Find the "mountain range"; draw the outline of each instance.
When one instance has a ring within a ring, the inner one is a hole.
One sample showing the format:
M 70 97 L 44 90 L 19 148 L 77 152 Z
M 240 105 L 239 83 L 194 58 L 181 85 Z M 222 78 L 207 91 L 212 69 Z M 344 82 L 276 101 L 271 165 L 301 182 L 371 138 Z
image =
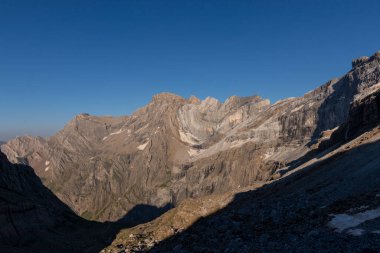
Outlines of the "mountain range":
M 117 117 L 100 117 L 84 113 L 75 117 L 61 130 L 50 138 L 26 136 L 15 138 L 0 146 L 7 159 L 2 155 L 1 194 L 4 210 L 3 219 L 21 221 L 1 230 L 1 242 L 6 247 L 17 248 L 19 244 L 26 249 L 30 243 L 41 252 L 50 252 L 41 246 L 33 244 L 31 239 L 20 241 L 5 240 L 26 235 L 23 231 L 57 231 L 65 237 L 69 227 L 81 236 L 85 234 L 96 235 L 106 226 L 111 227 L 101 239 L 88 236 L 72 252 L 84 252 L 84 246 L 90 253 L 108 245 L 102 252 L 133 252 L 137 251 L 172 252 L 373 252 L 380 249 L 379 195 L 380 191 L 380 160 L 378 156 L 380 132 L 380 51 L 369 57 L 362 57 L 352 61 L 352 69 L 342 77 L 331 80 L 301 97 L 284 99 L 273 104 L 259 96 L 241 97 L 233 96 L 222 102 L 211 97 L 201 100 L 193 96 L 187 99 L 170 93 L 158 94 L 145 106 L 129 116 Z M 67 251 L 69 243 L 59 243 L 53 234 L 43 236 L 54 242 L 49 244 Z M 28 214 L 25 197 L 36 214 Z M 44 222 L 35 228 L 31 219 Z M 93 247 L 85 246 L 93 240 Z M 8 197 L 9 189 L 13 195 Z

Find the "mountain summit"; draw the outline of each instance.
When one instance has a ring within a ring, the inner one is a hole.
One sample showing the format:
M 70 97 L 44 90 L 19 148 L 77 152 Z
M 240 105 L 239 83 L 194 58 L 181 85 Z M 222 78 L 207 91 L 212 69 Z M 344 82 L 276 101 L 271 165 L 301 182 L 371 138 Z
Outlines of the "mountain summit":
M 350 105 L 358 99 L 377 90 L 380 79 L 379 63 L 380 53 L 353 61 L 353 69 L 341 78 L 330 81 L 301 97 L 282 100 L 272 104 L 268 101 L 257 96 L 249 97 L 232 96 L 223 103 L 213 98 L 209 97 L 202 101 L 194 97 L 188 99 L 169 93 L 162 93 L 154 96 L 150 103 L 130 116 L 118 117 L 102 117 L 85 114 L 78 115 L 60 131 L 49 139 L 38 137 L 20 137 L 3 144 L 0 148 L 12 162 L 23 163 L 32 166 L 39 177 L 57 196 L 77 213 L 86 218 L 97 220 L 117 220 L 137 204 L 146 204 L 162 207 L 168 205 L 176 205 L 186 198 L 199 197 L 214 193 L 222 193 L 281 177 L 287 164 L 305 155 L 312 147 L 310 143 L 315 142 L 324 131 L 330 131 L 347 121 Z
M 338 201 L 348 201 L 349 195 L 338 187 L 349 191 L 348 181 L 356 177 L 358 181 L 352 181 L 355 194 L 369 194 L 369 187 L 376 188 L 378 182 L 374 180 L 360 190 L 358 184 L 364 184 L 365 170 L 354 170 L 368 163 L 359 151 L 361 146 L 372 155 L 376 146 L 370 143 L 377 141 L 378 135 L 376 128 L 379 123 L 380 52 L 370 57 L 362 57 L 351 62 L 353 67 L 345 76 L 330 81 L 301 97 L 284 99 L 273 104 L 258 96 L 242 97 L 232 96 L 223 103 L 210 96 L 203 100 L 193 97 L 186 99 L 170 93 L 162 93 L 154 96 L 148 104 L 131 115 L 122 117 L 104 117 L 82 114 L 77 116 L 55 135 L 47 139 L 39 137 L 19 137 L 2 145 L 1 149 L 12 162 L 31 166 L 42 181 L 57 197 L 79 215 L 87 219 L 101 221 L 123 219 L 124 215 L 139 205 L 155 206 L 159 211 L 175 208 L 141 229 L 152 234 L 152 240 L 162 241 L 176 233 L 168 231 L 168 224 L 177 224 L 178 219 L 187 219 L 180 214 L 187 207 L 193 208 L 193 214 L 177 228 L 183 230 L 199 217 L 207 215 L 229 204 L 234 194 L 249 189 L 259 189 L 235 200 L 233 206 L 220 216 L 210 219 L 224 231 L 241 232 L 241 228 L 229 227 L 235 222 L 241 225 L 241 219 L 262 227 L 251 231 L 248 238 L 232 234 L 221 238 L 227 243 L 237 240 L 245 241 L 232 246 L 222 243 L 223 247 L 213 249 L 216 253 L 240 244 L 244 252 L 250 252 L 263 242 L 265 251 L 275 251 L 280 244 L 270 244 L 268 239 L 279 234 L 278 226 L 289 226 L 296 231 L 306 231 L 311 234 L 302 242 L 311 243 L 313 236 L 328 230 L 319 230 L 314 233 L 311 228 L 304 229 L 304 222 L 297 225 L 297 218 L 302 210 L 308 211 L 302 219 L 313 219 L 312 209 L 317 202 L 322 206 L 328 206 L 327 211 L 314 212 L 320 218 L 318 226 L 327 221 L 327 212 L 340 212 L 349 207 L 348 202 L 339 206 Z M 201 222 L 191 230 L 178 237 L 185 252 L 198 250 L 195 245 L 186 241 L 206 226 L 214 227 L 206 237 L 217 240 L 218 228 L 208 223 Z M 164 252 L 176 247 L 175 242 L 170 239 L 157 248 Z M 289 240 L 288 246 L 289 252 L 298 246 L 293 243 L 298 235 L 284 233 Z M 144 243 L 135 238 L 129 245 L 138 244 L 145 249 L 153 248 L 154 243 Z M 347 165 L 352 176 L 343 175 L 343 164 Z M 375 167 L 369 165 L 369 176 L 376 176 Z M 288 210 L 285 201 L 294 202 L 294 210 Z M 116 241 L 124 245 L 127 239 L 121 235 Z M 205 252 L 213 247 L 202 241 Z M 330 229 L 328 234 L 343 240 Z M 325 175 L 319 175 L 315 168 L 320 168 Z M 234 219 L 233 209 L 241 212 Z M 334 161 L 342 156 L 339 166 Z M 230 223 L 223 225 L 224 216 Z M 280 207 L 275 208 L 273 203 L 279 203 Z M 335 176 L 339 180 L 330 183 Z

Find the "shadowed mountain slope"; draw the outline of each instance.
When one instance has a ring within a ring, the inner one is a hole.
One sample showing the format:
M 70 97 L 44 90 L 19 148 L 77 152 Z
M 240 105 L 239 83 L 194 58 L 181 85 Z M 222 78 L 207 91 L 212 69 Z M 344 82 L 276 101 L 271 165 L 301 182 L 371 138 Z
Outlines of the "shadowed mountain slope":
M 29 137 L 19 137 L 0 147 L 11 161 L 31 165 L 44 184 L 80 216 L 95 220 L 118 220 L 136 205 L 149 205 L 161 208 L 168 206 L 177 206 L 185 199 L 225 193 L 260 184 L 280 177 L 297 166 L 294 162 L 302 162 L 306 155 L 318 148 L 326 136 L 333 133 L 335 128 L 347 121 L 351 104 L 378 89 L 380 81 L 380 52 L 370 57 L 354 60 L 352 70 L 342 77 L 331 81 L 299 98 L 291 98 L 279 101 L 274 104 L 257 96 L 247 97 L 231 97 L 223 103 L 209 97 L 202 101 L 194 97 L 187 99 L 168 93 L 155 95 L 149 104 L 127 117 L 100 117 L 83 114 L 76 117 L 55 135 L 48 139 Z
M 111 226 L 94 222 L 90 222 L 79 217 L 57 198 L 42 184 L 40 180 L 34 173 L 33 169 L 25 165 L 16 165 L 9 163 L 4 154 L 0 153 L 0 218 L 1 222 L 0 233 L 0 252 L 95 252 L 105 246 L 108 240 L 113 238 L 109 236 Z
M 34 252 L 38 253 L 51 252 L 76 252 L 80 253 L 89 252 L 98 252 L 112 241 L 116 233 L 122 228 L 133 226 L 141 223 L 150 221 L 167 210 L 170 207 L 159 208 L 147 205 L 140 205 L 136 206 L 120 220 L 115 223 L 110 222 L 102 223 L 86 220 L 76 215 L 68 206 L 63 203 L 48 189 L 44 186 L 31 167 L 20 164 L 11 164 L 4 155 L 0 151 L 0 252 Z
M 184 200 L 180 205 L 151 222 L 120 231 L 113 244 L 101 252 L 119 252 L 121 248 L 128 252 L 298 252 L 380 252 L 380 246 L 380 89 L 372 85 L 373 89 L 355 96 L 347 111 L 347 119 L 333 130 L 324 132 L 318 139 L 310 144 L 310 151 L 280 170 L 283 176 L 279 179 L 259 185 L 224 194 Z

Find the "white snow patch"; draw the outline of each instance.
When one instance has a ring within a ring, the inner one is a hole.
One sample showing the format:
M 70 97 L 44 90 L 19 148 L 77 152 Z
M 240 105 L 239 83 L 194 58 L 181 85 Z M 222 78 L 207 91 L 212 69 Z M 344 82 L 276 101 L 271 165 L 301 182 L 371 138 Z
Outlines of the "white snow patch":
M 359 213 L 353 215 L 343 214 L 337 214 L 331 215 L 335 217 L 327 224 L 331 227 L 336 229 L 335 230 L 335 231 L 340 233 L 349 228 L 352 228 L 357 226 L 369 220 L 371 220 L 380 217 L 380 206 L 379 208 Z
M 305 105 L 301 105 L 297 107 L 291 111 L 291 113 L 301 110 L 304 106 Z
M 199 144 L 199 142 L 197 138 L 192 134 L 189 132 L 184 132 L 183 130 L 179 130 L 180 137 L 181 141 L 185 142 L 189 144 L 194 145 Z
M 366 230 L 360 229 L 350 229 L 346 232 L 349 234 L 355 236 L 361 236 L 365 231 Z
M 266 160 L 269 158 L 274 155 L 274 149 L 272 149 L 268 150 L 268 151 L 264 153 L 263 159 Z
M 118 131 L 110 133 L 109 135 L 103 138 L 103 141 L 110 137 L 110 136 L 119 134 L 125 131 L 126 130 L 123 130 L 122 128 L 118 130 Z
M 142 150 L 144 150 L 148 144 L 149 142 L 149 138 L 146 143 L 145 141 L 145 143 L 138 146 L 137 149 Z
M 149 126 L 149 123 L 147 123 L 147 124 L 143 126 L 137 130 L 136 131 L 136 132 L 140 132 L 145 129 Z
M 119 134 L 123 132 L 124 130 L 121 129 L 117 131 L 109 134 L 110 135 L 112 136 L 113 135 Z
M 45 168 L 45 172 L 49 170 L 51 168 L 49 166 Z
M 45 166 L 48 166 L 50 163 L 50 161 L 46 161 L 45 164 Z
M 366 205 L 362 205 L 362 206 L 355 208 L 351 208 L 348 210 L 346 211 L 349 212 L 354 212 L 367 209 L 369 207 Z
M 187 151 L 190 156 L 194 156 L 200 153 L 200 150 L 196 149 L 193 149 L 191 148 Z

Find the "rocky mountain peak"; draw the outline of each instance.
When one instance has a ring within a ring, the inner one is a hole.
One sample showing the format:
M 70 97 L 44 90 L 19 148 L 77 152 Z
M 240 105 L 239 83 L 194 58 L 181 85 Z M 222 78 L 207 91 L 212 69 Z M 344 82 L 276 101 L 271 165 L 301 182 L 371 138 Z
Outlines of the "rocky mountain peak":
M 216 108 L 222 105 L 223 104 L 216 99 L 216 98 L 208 96 L 209 97 L 207 97 L 203 100 L 201 102 L 202 105 L 207 108 Z
M 353 60 L 352 63 L 352 68 L 354 68 L 364 63 L 368 62 L 368 61 L 370 58 L 366 56 L 364 56 Z
M 177 102 L 184 103 L 186 100 L 182 97 L 178 95 L 172 93 L 166 92 L 162 92 L 164 93 L 160 93 L 153 96 L 152 101 L 155 102 Z
M 360 57 L 353 60 L 352 63 L 352 68 L 355 68 L 364 64 L 375 60 L 379 61 L 380 59 L 380 51 L 378 51 L 371 56 L 372 57 L 364 56 Z
M 89 113 L 80 113 L 79 115 L 75 116 L 75 120 L 76 118 L 78 120 L 87 118 L 91 116 Z
M 193 94 L 188 100 L 189 103 L 192 104 L 197 104 L 201 102 L 201 100 L 195 96 Z
M 270 106 L 270 102 L 268 99 L 264 99 L 259 96 L 253 96 L 243 97 L 235 96 L 231 96 L 224 102 L 224 106 L 229 109 L 237 108 L 242 106 L 250 104 L 254 104 L 262 102 L 264 107 L 265 104 L 266 105 Z
M 350 106 L 355 99 L 361 104 L 365 94 L 376 94 L 380 80 L 380 59 L 377 53 L 371 57 L 361 59 L 354 63 L 356 67 L 342 77 L 328 82 L 301 97 L 285 99 L 271 105 L 269 101 L 257 96 L 240 97 L 232 96 L 223 103 L 212 97 L 208 97 L 202 101 L 194 96 L 188 99 L 169 93 L 162 93 L 155 95 L 150 103 L 137 111 L 131 117 L 104 117 L 81 114 L 77 116 L 63 129 L 47 141 L 17 138 L 18 140 L 1 146 L 3 151 L 11 161 L 25 160 L 57 195 L 75 211 L 85 217 L 98 220 L 113 220 L 121 218 L 124 213 L 138 204 L 150 204 L 158 207 L 179 202 L 189 197 L 196 197 L 214 193 L 221 193 L 240 187 L 248 186 L 255 182 L 264 182 L 281 173 L 275 171 L 290 161 L 300 158 L 309 148 L 308 143 L 317 138 L 324 131 L 336 128 L 347 120 Z M 367 111 L 371 113 L 372 107 L 368 107 Z
M 19 137 L 0 146 L 11 162 L 20 164 L 12 166 L 0 152 L 0 172 L 5 167 L 30 166 L 52 192 L 78 214 L 87 219 L 102 221 L 121 220 L 137 206 L 151 206 L 155 212 L 173 207 L 179 211 L 185 202 L 208 196 L 204 204 L 212 203 L 204 209 L 198 203 L 189 206 L 203 209 L 193 219 L 205 216 L 204 210 L 214 214 L 213 208 L 220 208 L 219 201 L 211 196 L 228 194 L 249 187 L 268 185 L 281 178 L 280 182 L 292 173 L 312 165 L 316 167 L 325 164 L 324 159 L 331 159 L 333 164 L 339 160 L 327 148 L 337 148 L 336 152 L 344 158 L 344 152 L 364 142 L 370 144 L 380 140 L 380 131 L 376 128 L 380 121 L 380 51 L 369 57 L 361 57 L 352 61 L 353 69 L 340 78 L 334 79 L 300 97 L 288 98 L 271 105 L 269 101 L 258 96 L 239 97 L 231 96 L 223 103 L 212 97 L 201 100 L 193 96 L 188 99 L 169 93 L 161 93 L 154 96 L 151 102 L 128 117 L 95 116 L 85 113 L 76 116 L 58 133 L 46 140 L 29 136 Z M 298 180 L 289 180 L 294 186 L 281 185 L 278 189 L 278 196 L 284 193 L 283 188 L 289 191 L 288 199 L 281 197 L 284 209 L 282 214 L 275 214 L 277 197 L 273 197 L 262 208 L 250 201 L 241 206 L 252 207 L 247 213 L 257 212 L 253 224 L 262 224 L 260 229 L 272 225 L 278 227 L 275 223 L 285 217 L 286 222 L 280 225 L 288 229 L 289 224 L 294 224 L 294 216 L 284 217 L 294 211 L 289 202 L 298 201 L 300 213 L 304 214 L 305 193 L 312 197 L 318 193 L 323 201 L 327 200 L 321 189 L 328 189 L 327 179 L 334 186 L 329 194 L 339 200 L 335 190 L 341 188 L 341 183 L 332 171 L 336 170 L 347 178 L 346 187 L 351 187 L 353 179 L 357 178 L 357 170 L 364 168 L 361 174 L 363 178 L 356 191 L 371 185 L 371 191 L 380 181 L 378 175 L 380 161 L 378 157 L 379 143 L 365 151 L 357 150 L 356 155 L 358 159 L 351 159 L 350 153 L 343 159 L 348 159 L 340 168 L 334 164 L 316 177 L 312 177 L 307 173 L 304 184 L 301 188 L 297 184 Z M 7 220 L 10 205 L 18 195 L 14 194 L 2 204 L 3 198 L 9 195 L 8 189 L 21 190 L 16 187 L 30 180 L 24 172 L 10 169 L 0 175 L 0 210 L 8 210 L 0 214 L 0 219 Z M 28 216 L 45 222 L 47 216 L 57 226 L 43 223 L 44 230 L 59 227 L 64 218 L 56 219 L 56 210 L 63 210 L 58 207 L 49 214 L 50 206 Z M 39 210 L 46 203 L 32 199 L 28 202 L 33 208 L 24 205 L 23 200 L 15 204 L 17 214 L 27 215 L 30 210 Z M 368 153 L 377 161 L 373 165 L 373 175 L 369 181 L 365 167 Z M 241 233 L 241 227 L 253 217 L 245 217 L 231 222 L 243 221 L 237 228 L 240 233 L 229 233 L 228 236 Z M 25 197 L 33 197 L 34 189 L 43 192 L 42 184 L 36 188 L 29 187 Z M 312 188 L 308 187 L 314 178 L 320 178 Z M 353 142 L 347 146 L 338 147 L 352 138 Z M 294 189 L 301 189 L 298 197 L 293 195 Z M 256 232 L 249 236 L 249 241 L 257 237 Z M 363 162 L 362 166 L 353 166 L 357 161 Z M 2 231 L 15 231 L 0 228 L 0 243 Z M 20 218 L 23 224 L 31 218 Z M 220 231 L 213 231 L 210 236 L 218 235 Z M 260 218 L 275 215 L 266 221 Z M 186 220 L 185 218 L 174 218 L 170 215 L 169 219 Z M 344 194 L 349 193 L 351 188 L 345 188 Z M 174 230 L 171 222 L 168 231 Z M 251 225 L 245 232 L 253 230 Z M 329 211 L 323 222 L 329 218 Z M 26 223 L 34 228 L 34 223 Z M 222 231 L 232 231 L 223 227 Z M 329 230 L 328 237 L 334 232 Z M 63 232 L 71 231 L 70 227 Z M 331 202 L 322 205 L 335 204 Z M 355 137 L 363 133 L 362 137 Z

